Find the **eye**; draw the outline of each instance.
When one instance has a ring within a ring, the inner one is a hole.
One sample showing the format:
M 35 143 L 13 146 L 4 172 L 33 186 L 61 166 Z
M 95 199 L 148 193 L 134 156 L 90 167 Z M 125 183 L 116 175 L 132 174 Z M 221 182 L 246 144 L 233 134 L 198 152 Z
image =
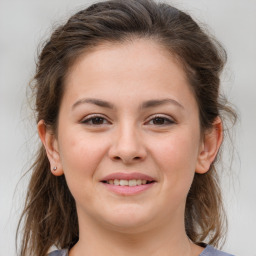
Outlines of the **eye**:
M 109 123 L 106 118 L 102 117 L 103 116 L 93 115 L 95 116 L 90 116 L 85 118 L 80 122 L 83 124 L 97 126 L 108 124 L 109 124 Z
M 168 118 L 164 116 L 154 116 L 154 117 L 150 119 L 150 120 L 146 123 L 150 125 L 163 126 L 170 125 L 175 123 L 175 121 L 170 118 Z

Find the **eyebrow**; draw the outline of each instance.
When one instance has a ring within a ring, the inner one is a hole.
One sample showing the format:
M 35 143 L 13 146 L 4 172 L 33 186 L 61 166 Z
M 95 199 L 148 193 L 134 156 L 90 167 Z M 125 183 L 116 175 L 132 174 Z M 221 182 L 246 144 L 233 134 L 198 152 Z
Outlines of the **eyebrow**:
M 143 103 L 142 103 L 141 107 L 142 109 L 147 108 L 149 108 L 162 105 L 169 104 L 173 104 L 183 109 L 185 108 L 177 101 L 173 99 L 167 98 L 158 100 L 150 100 Z
M 87 103 L 96 105 L 102 107 L 107 108 L 114 109 L 114 105 L 106 101 L 98 99 L 92 98 L 83 98 L 85 99 L 81 99 L 77 101 L 72 105 L 72 109 L 73 109 L 79 105 Z
M 140 109 L 144 109 L 154 107 L 163 105 L 168 104 L 173 104 L 183 109 L 185 108 L 177 101 L 173 99 L 167 98 L 164 99 L 158 99 L 150 100 L 146 101 L 141 104 Z M 75 102 L 72 106 L 72 110 L 79 105 L 87 103 L 96 105 L 102 107 L 106 108 L 113 109 L 115 108 L 113 104 L 103 100 L 94 98 L 84 98 Z

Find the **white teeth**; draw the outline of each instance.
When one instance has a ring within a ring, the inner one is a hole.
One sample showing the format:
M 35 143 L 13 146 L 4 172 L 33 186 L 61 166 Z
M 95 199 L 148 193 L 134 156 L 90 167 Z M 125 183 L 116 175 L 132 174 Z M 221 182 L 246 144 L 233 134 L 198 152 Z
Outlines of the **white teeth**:
M 120 180 L 120 186 L 125 186 L 129 185 L 129 181 L 127 180 Z
M 119 185 L 120 183 L 120 181 L 116 179 L 114 181 L 114 185 Z
M 137 185 L 141 185 L 142 184 L 142 180 L 138 180 L 136 181 Z
M 136 180 L 129 180 L 129 186 L 136 186 L 137 185 Z
M 136 179 L 130 180 L 123 180 L 115 179 L 113 180 L 108 180 L 107 183 L 112 185 L 123 186 L 130 186 L 145 185 L 147 182 L 147 180 L 134 180 Z

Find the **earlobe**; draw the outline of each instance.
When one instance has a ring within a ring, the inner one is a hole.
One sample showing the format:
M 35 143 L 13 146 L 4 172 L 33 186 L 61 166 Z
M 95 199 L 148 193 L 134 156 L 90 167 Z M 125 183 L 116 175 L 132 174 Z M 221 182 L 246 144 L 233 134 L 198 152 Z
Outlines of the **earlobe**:
M 222 122 L 220 118 L 221 117 L 217 117 L 214 122 L 212 128 L 208 129 L 205 133 L 204 138 L 202 142 L 201 148 L 199 152 L 197 164 L 196 169 L 196 173 L 202 174 L 207 172 L 209 169 L 212 163 L 215 159 L 222 142 L 223 138 L 223 131 Z
M 56 176 L 61 176 L 63 173 L 62 165 L 61 164 L 59 152 L 58 148 L 58 144 L 55 136 L 52 131 L 48 128 L 47 127 L 44 121 L 45 120 L 40 120 L 37 125 L 38 131 L 39 136 L 45 148 L 47 155 L 48 159 L 50 163 L 51 168 L 51 172 Z

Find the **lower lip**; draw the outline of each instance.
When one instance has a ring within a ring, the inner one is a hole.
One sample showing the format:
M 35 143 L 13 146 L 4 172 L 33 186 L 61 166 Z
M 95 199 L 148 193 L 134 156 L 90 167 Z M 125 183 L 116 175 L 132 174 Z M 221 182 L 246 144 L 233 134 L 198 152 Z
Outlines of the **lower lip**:
M 154 182 L 147 184 L 143 185 L 131 186 L 122 186 L 114 185 L 106 183 L 102 183 L 106 188 L 115 193 L 122 195 L 134 195 L 142 192 L 147 190 L 152 187 L 155 183 L 156 182 Z

